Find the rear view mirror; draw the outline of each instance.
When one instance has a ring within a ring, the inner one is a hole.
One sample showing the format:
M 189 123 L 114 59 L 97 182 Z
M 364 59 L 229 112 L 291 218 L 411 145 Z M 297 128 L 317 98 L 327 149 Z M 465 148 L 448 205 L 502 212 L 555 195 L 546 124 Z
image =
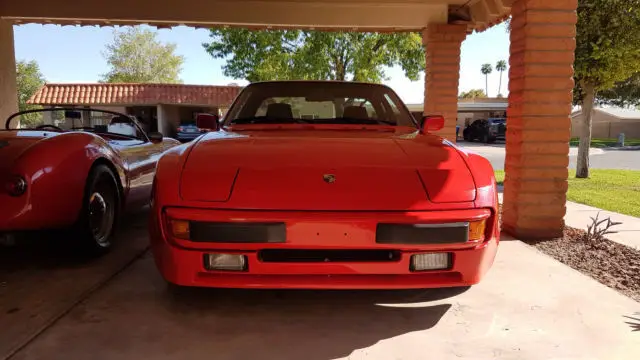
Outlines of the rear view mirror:
M 159 132 L 151 132 L 148 134 L 149 140 L 153 143 L 159 143 L 163 141 L 164 135 Z
M 440 130 L 444 127 L 445 121 L 444 117 L 440 115 L 425 115 L 422 119 L 420 126 L 420 133 L 432 132 Z
M 70 119 L 81 119 L 82 117 L 82 115 L 80 111 L 70 110 L 65 110 L 64 113 L 65 118 Z
M 220 127 L 219 120 L 219 116 L 211 114 L 205 113 L 201 113 L 196 115 L 196 126 L 200 129 L 204 129 L 210 131 L 218 131 Z

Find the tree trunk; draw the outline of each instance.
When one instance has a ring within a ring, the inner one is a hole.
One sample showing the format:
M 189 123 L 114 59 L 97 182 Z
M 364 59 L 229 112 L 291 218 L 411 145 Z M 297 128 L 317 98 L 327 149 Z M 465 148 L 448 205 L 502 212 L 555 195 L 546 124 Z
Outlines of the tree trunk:
M 582 101 L 581 107 L 582 109 L 582 127 L 578 151 L 577 163 L 576 178 L 589 178 L 589 154 L 592 130 L 592 114 L 595 98 L 595 88 L 592 84 L 586 83 L 583 86 L 583 90 L 585 95 Z
M 501 89 L 502 73 L 504 72 L 500 71 L 499 82 L 499 89 L 498 94 L 501 94 Z
M 489 97 L 488 90 L 488 76 L 489 75 L 485 74 L 485 88 L 486 94 L 484 94 L 488 97 Z

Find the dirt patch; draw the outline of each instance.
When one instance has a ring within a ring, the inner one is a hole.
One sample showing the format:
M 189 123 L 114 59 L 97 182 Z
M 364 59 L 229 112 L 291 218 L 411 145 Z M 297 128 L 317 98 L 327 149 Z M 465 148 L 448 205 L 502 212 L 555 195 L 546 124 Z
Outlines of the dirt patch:
M 626 295 L 640 302 L 640 251 L 631 248 L 606 239 L 591 243 L 586 242 L 586 232 L 582 230 L 566 227 L 562 238 L 546 241 L 528 243 L 559 261 L 595 279 L 601 283 Z
M 624 245 L 605 239 L 592 243 L 586 242 L 586 231 L 565 226 L 563 237 L 546 241 L 526 242 L 544 253 L 565 264 L 593 278 L 601 283 L 626 295 L 640 303 L 640 251 Z M 502 205 L 499 204 L 499 221 L 501 226 Z

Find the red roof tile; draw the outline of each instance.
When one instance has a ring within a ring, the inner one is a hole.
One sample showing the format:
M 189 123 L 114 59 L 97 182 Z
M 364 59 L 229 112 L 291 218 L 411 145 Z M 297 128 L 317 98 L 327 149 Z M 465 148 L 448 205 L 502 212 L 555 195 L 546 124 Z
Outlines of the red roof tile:
M 242 87 L 236 86 L 186 85 L 178 84 L 108 83 L 102 84 L 98 83 L 90 84 L 50 84 L 45 85 L 40 89 L 27 101 L 31 104 L 48 105 L 141 105 L 174 104 L 206 105 L 213 106 L 229 106 Z

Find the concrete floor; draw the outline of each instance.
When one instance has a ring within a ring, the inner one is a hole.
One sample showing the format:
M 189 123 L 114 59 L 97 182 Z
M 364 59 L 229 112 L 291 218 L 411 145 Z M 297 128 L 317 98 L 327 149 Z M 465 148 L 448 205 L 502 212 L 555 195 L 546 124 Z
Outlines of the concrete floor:
M 640 352 L 640 304 L 559 263 L 518 241 L 503 241 L 494 267 L 482 283 L 471 288 L 421 291 L 255 291 L 198 289 L 176 294 L 168 292 L 148 253 L 111 279 L 17 351 L 11 359 L 260 359 L 322 360 L 327 359 L 576 359 L 639 359 Z M 7 300 L 15 299 L 10 293 L 0 298 L 0 346 L 12 337 L 16 324 L 5 310 Z M 65 286 L 55 290 L 43 278 L 42 282 L 24 284 L 35 293 L 41 285 L 49 288 L 46 301 L 70 305 L 68 298 Z M 138 243 L 145 237 L 132 230 L 129 243 Z M 88 270 L 71 268 L 66 275 L 74 278 Z M 125 266 L 120 257 L 110 255 L 106 260 Z M 128 249 L 131 260 L 137 255 L 135 246 Z M 22 307 L 29 307 L 33 297 L 28 297 Z M 104 263 L 89 272 L 100 273 L 96 268 L 106 269 Z M 97 275 L 93 280 L 106 279 Z

